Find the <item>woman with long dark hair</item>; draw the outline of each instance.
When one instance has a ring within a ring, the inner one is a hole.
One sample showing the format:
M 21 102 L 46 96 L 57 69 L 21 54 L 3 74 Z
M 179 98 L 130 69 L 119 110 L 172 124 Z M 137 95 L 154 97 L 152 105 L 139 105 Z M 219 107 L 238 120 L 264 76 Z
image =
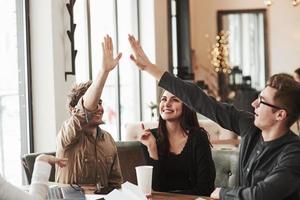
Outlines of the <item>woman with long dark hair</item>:
M 168 91 L 164 91 L 159 106 L 159 124 L 157 129 L 147 130 L 141 135 L 140 140 L 147 148 L 146 153 L 148 155 L 148 164 L 153 166 L 153 189 L 157 191 L 182 193 L 187 194 L 204 195 L 208 196 L 214 190 L 215 168 L 211 153 L 210 144 L 207 133 L 204 129 L 199 126 L 196 114 L 195 112 L 191 110 L 176 97 Z

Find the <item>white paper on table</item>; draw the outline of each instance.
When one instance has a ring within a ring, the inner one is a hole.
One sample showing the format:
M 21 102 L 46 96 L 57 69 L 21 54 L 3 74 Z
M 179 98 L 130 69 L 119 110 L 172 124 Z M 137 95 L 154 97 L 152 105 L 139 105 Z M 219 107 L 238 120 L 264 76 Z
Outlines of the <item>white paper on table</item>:
M 120 190 L 115 189 L 109 193 L 105 198 L 105 200 L 133 200 L 133 199 L 129 197 L 125 194 L 120 191 Z
M 96 200 L 102 198 L 102 197 L 106 199 L 106 195 L 92 194 L 85 194 L 86 200 Z
M 204 198 L 198 197 L 198 198 L 194 200 L 206 200 Z
M 120 190 L 115 189 L 105 196 L 105 200 L 142 200 L 147 200 L 146 195 L 144 195 L 137 185 L 135 185 L 129 182 L 126 182 L 122 184 L 122 189 Z
M 127 181 L 126 182 L 122 184 L 122 192 L 128 194 L 129 196 L 133 196 L 137 198 L 135 199 L 142 200 L 147 200 L 147 197 L 146 196 L 137 185 L 131 183 Z

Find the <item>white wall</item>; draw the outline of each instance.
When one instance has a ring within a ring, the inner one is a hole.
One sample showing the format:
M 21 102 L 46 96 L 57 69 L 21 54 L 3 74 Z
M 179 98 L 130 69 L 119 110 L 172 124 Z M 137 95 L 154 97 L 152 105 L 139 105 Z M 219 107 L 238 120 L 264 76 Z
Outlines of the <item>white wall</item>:
M 67 113 L 65 107 L 66 92 L 70 87 L 70 85 L 73 81 L 73 77 L 69 77 L 66 83 L 64 79 L 64 73 L 66 66 L 70 65 L 66 59 L 70 51 L 64 47 L 67 41 L 65 30 L 67 30 L 64 19 L 65 11 L 65 2 L 60 0 L 31 0 L 30 5 L 31 45 L 32 73 L 33 113 L 34 145 L 35 152 L 50 151 L 55 150 L 56 144 L 55 138 L 58 131 L 63 120 L 67 117 Z
M 269 47 L 269 57 L 270 75 L 281 72 L 292 73 L 296 68 L 300 66 L 300 17 L 300 6 L 294 8 L 291 4 L 291 1 L 277 0 L 267 11 L 267 24 Z M 216 15 L 218 10 L 245 9 L 257 9 L 266 8 L 262 0 L 253 0 L 249 1 L 243 0 L 208 0 L 204 1 L 194 0 L 190 0 L 191 22 L 191 41 L 192 47 L 196 52 L 197 60 L 196 58 L 198 68 L 195 73 L 197 79 L 205 79 L 206 74 L 205 72 L 205 68 L 211 68 L 208 57 L 208 49 L 211 47 L 209 41 L 204 35 L 208 34 L 212 43 L 215 43 L 214 39 L 217 33 L 217 22 Z

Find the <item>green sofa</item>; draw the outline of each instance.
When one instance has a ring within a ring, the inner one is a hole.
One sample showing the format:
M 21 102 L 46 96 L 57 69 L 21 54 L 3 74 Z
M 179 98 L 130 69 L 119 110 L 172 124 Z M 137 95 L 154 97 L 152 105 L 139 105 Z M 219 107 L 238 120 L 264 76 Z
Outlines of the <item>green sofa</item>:
M 135 167 L 141 165 L 145 165 L 146 161 L 141 143 L 137 141 L 120 141 L 116 142 L 119 156 L 120 163 L 124 181 L 128 181 L 132 183 L 137 184 L 135 169 Z M 216 170 L 216 178 L 215 183 L 216 187 L 223 186 L 234 186 L 237 184 L 238 162 L 238 150 L 232 150 L 222 149 L 214 150 L 213 148 L 212 153 L 215 164 Z M 31 154 L 26 154 L 22 156 L 22 164 L 29 184 L 31 181 L 32 173 L 35 160 L 36 156 L 41 153 L 33 153 Z M 51 173 L 49 181 L 55 181 L 55 172 L 54 168 L 53 166 Z M 55 152 L 50 152 L 46 154 L 50 154 L 55 155 Z

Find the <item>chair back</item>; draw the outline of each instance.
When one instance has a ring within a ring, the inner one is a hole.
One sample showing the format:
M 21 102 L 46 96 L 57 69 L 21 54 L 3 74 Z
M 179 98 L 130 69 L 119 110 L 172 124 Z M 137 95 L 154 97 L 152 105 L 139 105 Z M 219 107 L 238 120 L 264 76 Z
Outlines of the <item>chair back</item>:
M 132 183 L 137 184 L 137 181 L 135 167 L 138 166 L 142 165 L 146 165 L 146 161 L 144 151 L 142 145 L 139 141 L 120 141 L 116 142 L 119 159 L 124 182 L 128 181 Z
M 38 155 L 42 154 L 43 153 L 31 153 L 29 154 L 25 154 L 21 157 L 22 163 L 23 168 L 25 172 L 28 184 L 31 184 L 31 182 L 34 166 L 35 160 Z M 49 176 L 49 181 L 54 182 L 55 180 L 55 168 L 56 167 L 52 166 L 51 171 L 50 178 Z M 44 153 L 43 154 L 47 154 L 55 156 L 56 154 L 56 152 L 46 152 L 48 153 Z

